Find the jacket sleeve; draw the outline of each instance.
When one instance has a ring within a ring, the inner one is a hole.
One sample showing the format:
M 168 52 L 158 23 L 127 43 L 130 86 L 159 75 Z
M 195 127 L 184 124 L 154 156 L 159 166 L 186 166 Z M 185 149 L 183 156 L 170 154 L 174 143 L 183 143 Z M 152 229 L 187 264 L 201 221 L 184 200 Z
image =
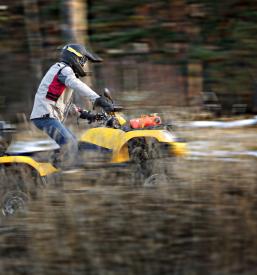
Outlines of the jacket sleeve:
M 93 103 L 97 97 L 98 99 L 99 95 L 95 92 L 91 89 L 91 88 L 76 77 L 71 67 L 67 66 L 60 71 L 60 72 L 58 76 L 58 80 L 62 83 L 69 88 L 74 90 L 74 91 L 79 93 L 80 95 L 88 97 Z

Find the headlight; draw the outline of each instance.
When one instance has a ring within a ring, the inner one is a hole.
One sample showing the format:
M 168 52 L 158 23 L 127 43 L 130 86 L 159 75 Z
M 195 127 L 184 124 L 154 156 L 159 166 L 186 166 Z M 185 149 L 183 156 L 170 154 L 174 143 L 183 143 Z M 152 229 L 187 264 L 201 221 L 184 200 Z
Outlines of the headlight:
M 168 131 L 163 131 L 164 139 L 165 137 L 166 142 L 175 142 L 176 141 L 176 137 L 171 133 Z

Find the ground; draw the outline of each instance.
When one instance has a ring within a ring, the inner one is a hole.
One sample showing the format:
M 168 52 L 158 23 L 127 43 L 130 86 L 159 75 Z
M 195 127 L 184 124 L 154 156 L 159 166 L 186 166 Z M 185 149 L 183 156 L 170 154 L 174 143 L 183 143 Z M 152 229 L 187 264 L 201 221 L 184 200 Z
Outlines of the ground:
M 187 274 L 256 274 L 257 228 L 257 172 L 256 143 L 257 133 L 256 128 L 218 129 L 178 129 L 180 135 L 187 139 L 190 151 L 188 156 L 172 163 L 175 173 L 171 183 L 154 188 L 134 187 L 129 185 L 129 178 L 124 179 L 125 184 L 116 183 L 112 185 L 104 184 L 108 174 L 104 169 L 89 172 L 97 175 L 98 181 L 89 185 L 81 171 L 63 175 L 64 188 L 49 188 L 44 191 L 40 200 L 32 202 L 27 213 L 15 218 L 1 219 L 0 238 L 0 271 L 5 274 Z

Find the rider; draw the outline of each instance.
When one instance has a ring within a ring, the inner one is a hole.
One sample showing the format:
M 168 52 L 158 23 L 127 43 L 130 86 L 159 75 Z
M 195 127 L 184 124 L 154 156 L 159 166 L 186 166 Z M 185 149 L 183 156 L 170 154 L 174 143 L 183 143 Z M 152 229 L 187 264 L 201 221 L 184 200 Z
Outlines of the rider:
M 95 92 L 88 86 L 80 80 L 80 77 L 86 76 L 86 74 L 84 66 L 87 61 L 96 62 L 102 61 L 99 57 L 89 51 L 83 46 L 79 44 L 67 44 L 62 48 L 59 62 L 52 65 L 43 78 L 36 93 L 32 112 L 30 118 L 36 127 L 45 132 L 59 145 L 63 152 L 66 152 L 67 157 L 71 158 L 71 152 L 73 152 L 73 157 L 75 157 L 78 145 L 77 140 L 73 133 L 67 128 L 64 125 L 64 121 L 72 104 L 72 97 L 73 91 L 90 99 L 94 106 L 102 107 L 105 111 L 109 112 L 113 110 L 113 106 L 102 97 Z M 94 119 L 93 115 L 89 112 L 85 111 L 79 116 L 85 119 Z

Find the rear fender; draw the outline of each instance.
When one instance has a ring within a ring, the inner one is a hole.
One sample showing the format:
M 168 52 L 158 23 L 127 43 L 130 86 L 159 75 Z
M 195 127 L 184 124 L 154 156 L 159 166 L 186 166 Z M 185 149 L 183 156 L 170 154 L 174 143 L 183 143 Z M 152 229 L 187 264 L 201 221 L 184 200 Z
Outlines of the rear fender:
M 38 162 L 31 158 L 32 157 L 22 156 L 2 156 L 4 157 L 0 157 L 0 164 L 8 164 L 15 163 L 26 164 L 30 166 L 36 170 L 41 177 L 44 177 L 57 172 L 59 171 L 49 163 L 44 163 Z

